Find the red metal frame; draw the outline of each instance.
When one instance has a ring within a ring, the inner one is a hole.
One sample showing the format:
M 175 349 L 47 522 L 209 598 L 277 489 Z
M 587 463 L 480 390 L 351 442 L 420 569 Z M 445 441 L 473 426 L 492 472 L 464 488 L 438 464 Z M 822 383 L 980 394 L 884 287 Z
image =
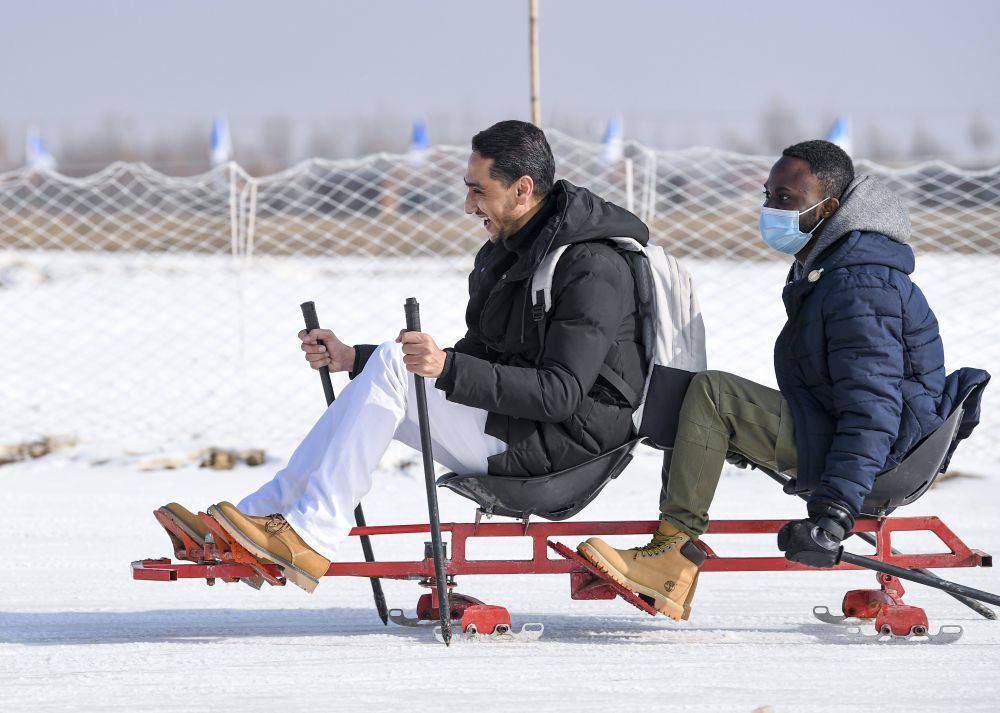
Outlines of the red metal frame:
M 450 536 L 450 554 L 444 567 L 450 579 L 460 575 L 511 574 L 571 574 L 571 595 L 577 599 L 607 599 L 620 596 L 649 614 L 651 609 L 644 602 L 599 577 L 565 547 L 554 547 L 557 557 L 550 557 L 550 543 L 556 538 L 584 538 L 592 536 L 625 535 L 648 536 L 656 530 L 659 521 L 620 521 L 616 522 L 460 523 L 442 523 L 442 532 Z M 970 548 L 936 516 L 859 519 L 854 531 L 874 533 L 876 540 L 875 559 L 901 567 L 925 569 L 992 566 L 992 558 L 986 553 Z M 230 581 L 262 574 L 271 583 L 284 584 L 277 566 L 247 565 L 238 545 L 231 547 L 207 545 L 200 562 L 180 563 L 164 559 L 148 559 L 131 563 L 134 580 L 170 581 L 189 578 Z M 902 603 L 903 588 L 895 578 L 879 575 L 880 589 L 849 592 L 844 601 L 844 614 L 875 619 L 879 631 L 884 625 L 897 634 L 928 626 L 923 610 Z M 333 562 L 326 575 L 418 580 L 433 585 L 435 568 L 431 557 L 413 561 Z M 758 557 L 720 556 L 702 541 L 707 556 L 701 572 L 770 571 L 821 571 L 814 568 L 788 561 L 782 556 Z M 471 538 L 530 537 L 533 553 L 529 559 L 469 559 L 466 546 Z M 787 520 L 718 520 L 711 523 L 707 535 L 774 535 Z M 941 542 L 947 551 L 927 554 L 893 554 L 892 539 L 893 532 L 931 531 Z M 413 534 L 429 534 L 429 524 L 355 527 L 349 535 L 378 537 Z M 417 614 L 427 620 L 436 618 L 437 605 L 432 589 Z M 832 569 L 855 570 L 860 567 L 842 563 Z
M 543 522 L 526 525 L 516 522 L 494 523 L 442 523 L 442 532 L 450 535 L 450 555 L 446 562 L 446 571 L 449 576 L 495 574 L 568 574 L 581 571 L 580 565 L 565 559 L 549 557 L 547 544 L 550 538 L 582 537 L 616 535 L 651 535 L 658 525 L 658 521 L 620 521 L 616 522 Z M 970 548 L 936 516 L 858 520 L 854 531 L 875 533 L 877 541 L 876 559 L 894 565 L 911 568 L 941 568 L 991 566 L 991 557 L 985 553 Z M 206 553 L 206 563 L 172 563 L 167 560 L 143 560 L 132 563 L 134 579 L 165 581 L 186 578 L 202 579 L 212 577 L 231 579 L 254 575 L 253 571 L 245 564 L 217 562 L 214 552 Z M 427 558 L 413 561 L 333 562 L 326 576 L 351 576 L 396 579 L 426 579 L 434 576 L 432 559 Z M 783 556 L 757 557 L 720 556 L 703 543 L 709 555 L 702 568 L 703 572 L 734 571 L 819 571 L 814 568 L 786 560 Z M 532 539 L 532 557 L 528 559 L 467 559 L 467 540 L 486 537 L 527 537 Z M 937 536 L 948 551 L 934 554 L 892 554 L 892 533 L 926 531 Z M 717 520 L 710 524 L 707 535 L 737 535 L 774 534 L 788 521 L 782 520 Z M 384 536 L 410 534 L 429 534 L 429 524 L 355 527 L 349 536 Z M 842 563 L 833 569 L 856 570 L 857 566 Z M 276 566 L 266 568 L 274 576 L 279 575 Z

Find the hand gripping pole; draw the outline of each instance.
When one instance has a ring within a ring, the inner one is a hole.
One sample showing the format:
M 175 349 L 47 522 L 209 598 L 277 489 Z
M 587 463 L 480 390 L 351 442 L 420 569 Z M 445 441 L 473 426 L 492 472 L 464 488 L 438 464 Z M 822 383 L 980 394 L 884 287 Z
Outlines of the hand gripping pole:
M 379 578 L 372 577 L 370 579 L 378 614 L 384 625 L 388 625 L 388 608 Z M 308 301 L 300 305 L 307 332 L 320 328 L 314 302 Z M 322 367 L 319 371 L 328 407 L 335 401 L 335 395 L 328 367 Z M 366 535 L 360 537 L 366 563 L 375 561 L 370 537 Z M 354 512 L 357 527 L 365 527 L 366 523 L 362 507 L 359 502 Z
M 995 620 L 998 616 L 993 610 L 979 601 L 955 590 L 944 587 L 936 587 L 944 591 L 967 607 L 989 620 Z M 773 472 L 767 469 L 762 469 L 767 475 L 784 487 L 789 482 L 790 477 Z M 927 569 L 917 568 L 910 571 L 927 578 L 941 580 L 940 576 Z M 853 534 L 872 546 L 876 546 L 876 539 L 872 534 L 863 532 L 854 532 Z M 902 554 L 893 547 L 890 554 L 897 555 Z M 922 579 L 912 579 L 916 582 L 927 583 Z M 859 564 L 859 566 L 865 566 L 870 569 L 867 565 Z

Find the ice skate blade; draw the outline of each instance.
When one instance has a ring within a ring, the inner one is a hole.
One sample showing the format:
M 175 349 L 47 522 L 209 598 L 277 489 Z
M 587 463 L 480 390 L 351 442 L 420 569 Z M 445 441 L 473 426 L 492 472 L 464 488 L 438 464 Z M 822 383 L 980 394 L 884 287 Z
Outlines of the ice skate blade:
M 416 628 L 426 627 L 434 625 L 437 621 L 425 621 L 407 616 L 402 609 L 396 608 L 388 610 L 388 616 L 390 621 L 398 625 Z
M 813 609 L 813 613 L 816 618 L 822 622 L 835 625 L 841 625 L 845 623 L 847 619 L 857 617 L 848 617 L 845 615 L 839 615 L 833 614 L 827 606 L 815 606 Z
M 862 643 L 884 645 L 895 645 L 913 643 L 931 645 L 945 645 L 953 643 L 960 639 L 964 631 L 960 625 L 943 625 L 935 635 L 928 632 L 922 633 L 911 633 L 905 636 L 897 636 L 886 630 L 871 634 L 864 633 L 860 627 L 848 627 L 844 635 L 847 638 L 857 643 Z
M 505 627 L 498 627 L 498 630 L 491 634 L 482 634 L 477 631 L 474 626 L 469 626 L 465 632 L 459 632 L 453 638 L 451 643 L 461 642 L 470 643 L 505 643 L 535 641 L 541 638 L 544 632 L 544 625 L 540 623 L 525 623 L 519 632 L 515 632 Z M 444 644 L 444 639 L 441 626 L 436 626 L 434 630 L 435 639 L 439 642 Z

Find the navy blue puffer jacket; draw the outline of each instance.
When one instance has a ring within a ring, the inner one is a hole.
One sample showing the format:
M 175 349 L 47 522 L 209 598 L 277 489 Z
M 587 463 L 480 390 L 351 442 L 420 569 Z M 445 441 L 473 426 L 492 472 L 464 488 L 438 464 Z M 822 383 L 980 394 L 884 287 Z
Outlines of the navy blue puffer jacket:
M 839 502 L 857 516 L 877 474 L 895 466 L 921 438 L 942 423 L 940 411 L 945 383 L 944 356 L 937 321 L 921 291 L 909 278 L 914 268 L 914 254 L 909 246 L 878 233 L 855 230 L 837 239 L 813 261 L 807 262 L 808 272 L 797 270 L 782 292 L 788 320 L 775 344 L 775 369 L 779 387 L 793 414 L 797 454 L 797 479 L 800 489 L 811 491 L 811 499 Z

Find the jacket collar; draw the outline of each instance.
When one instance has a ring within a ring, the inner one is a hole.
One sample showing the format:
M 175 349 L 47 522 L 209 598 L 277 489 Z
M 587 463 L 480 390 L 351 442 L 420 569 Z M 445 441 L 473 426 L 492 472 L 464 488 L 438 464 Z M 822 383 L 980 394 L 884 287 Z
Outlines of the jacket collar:
M 557 247 L 572 244 L 619 237 L 632 238 L 645 246 L 650 238 L 648 228 L 638 217 L 626 210 L 597 196 L 588 190 L 574 185 L 563 179 L 555 183 L 549 198 L 554 204 L 543 226 L 533 240 L 525 241 L 525 249 L 512 269 L 508 271 L 508 280 L 523 279 L 532 274 L 548 252 Z
M 808 271 L 794 263 L 787 276 L 783 294 L 786 310 L 790 314 L 797 310 L 802 301 L 823 278 L 823 276 L 841 267 L 856 265 L 882 265 L 910 274 L 914 268 L 913 252 L 909 245 L 900 243 L 880 234 L 855 231 L 842 237 L 828 246 L 812 260 L 807 259 Z
M 500 243 L 503 248 L 521 257 L 529 252 L 538 236 L 544 229 L 549 220 L 556 213 L 555 198 L 551 195 L 543 200 L 539 208 L 526 224 L 512 235 L 504 239 Z

